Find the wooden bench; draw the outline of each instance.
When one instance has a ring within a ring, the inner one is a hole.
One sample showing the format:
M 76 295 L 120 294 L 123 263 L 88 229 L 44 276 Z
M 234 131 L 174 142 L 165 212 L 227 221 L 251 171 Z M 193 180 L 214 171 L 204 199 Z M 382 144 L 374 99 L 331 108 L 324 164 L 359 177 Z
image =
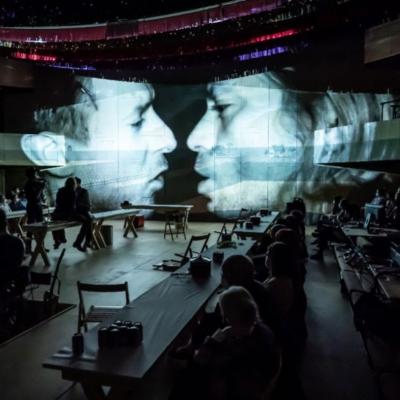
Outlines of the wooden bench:
M 134 219 L 138 211 L 134 210 L 119 209 L 115 210 L 93 213 L 92 216 L 92 234 L 93 244 L 95 249 L 105 248 L 106 244 L 103 236 L 101 230 L 104 220 L 111 219 L 124 218 L 125 225 L 126 225 L 123 236 L 126 238 L 131 231 L 136 239 L 138 235 L 134 226 Z M 48 232 L 66 229 L 81 225 L 81 222 L 77 221 L 52 221 L 50 222 L 27 224 L 22 229 L 32 233 L 36 242 L 36 246 L 33 252 L 30 262 L 30 266 L 34 265 L 40 253 L 46 266 L 51 265 L 44 245 L 46 236 Z

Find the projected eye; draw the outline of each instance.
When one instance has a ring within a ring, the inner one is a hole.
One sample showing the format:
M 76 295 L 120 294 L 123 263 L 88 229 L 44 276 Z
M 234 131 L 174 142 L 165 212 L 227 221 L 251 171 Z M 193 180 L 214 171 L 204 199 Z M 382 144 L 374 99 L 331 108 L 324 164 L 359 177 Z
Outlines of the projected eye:
M 219 114 L 223 114 L 231 105 L 232 104 L 214 104 L 211 109 L 218 112 Z
M 144 120 L 145 119 L 141 118 L 136 122 L 131 124 L 131 125 L 135 130 L 139 130 L 142 127 Z

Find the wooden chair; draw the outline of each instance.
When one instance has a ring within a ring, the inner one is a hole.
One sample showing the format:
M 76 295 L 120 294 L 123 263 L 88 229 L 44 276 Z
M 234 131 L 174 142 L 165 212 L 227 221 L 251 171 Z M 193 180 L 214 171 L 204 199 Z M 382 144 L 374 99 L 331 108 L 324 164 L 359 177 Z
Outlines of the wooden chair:
M 210 233 L 207 234 L 203 235 L 197 235 L 199 236 L 194 235 L 192 236 L 184 253 L 183 254 L 175 253 L 175 256 L 182 258 L 180 259 L 181 266 L 187 262 L 191 258 L 196 254 L 200 254 L 209 247 L 207 245 L 210 235 Z M 195 242 L 203 242 L 202 244 L 200 243 L 200 251 L 196 251 L 192 249 L 192 247 Z
M 121 292 L 125 293 L 126 304 L 130 303 L 129 291 L 127 282 L 120 284 L 88 284 L 78 281 L 77 284 L 79 299 L 78 328 L 78 332 L 80 332 L 83 325 L 86 332 L 87 330 L 87 323 L 99 323 L 111 317 L 123 308 L 119 306 L 91 306 L 87 312 L 85 309 L 83 296 L 83 292 L 91 292 L 104 293 Z
M 164 237 L 165 239 L 167 235 L 170 235 L 172 240 L 174 240 L 174 236 L 173 227 L 175 228 L 175 233 L 177 238 L 180 232 L 184 235 L 184 239 L 186 240 L 186 214 L 183 212 L 172 212 L 170 213 L 166 213 L 165 218 L 166 218 L 164 230 Z

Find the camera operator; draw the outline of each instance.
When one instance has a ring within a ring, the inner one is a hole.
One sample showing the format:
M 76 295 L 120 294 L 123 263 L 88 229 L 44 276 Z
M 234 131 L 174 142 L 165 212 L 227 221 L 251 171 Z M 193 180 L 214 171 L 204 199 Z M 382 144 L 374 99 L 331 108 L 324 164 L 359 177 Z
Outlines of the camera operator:
M 26 171 L 27 180 L 25 184 L 24 189 L 27 201 L 27 224 L 34 223 L 43 222 L 43 212 L 42 208 L 45 200 L 44 190 L 46 186 L 46 181 L 39 176 L 37 169 L 33 167 L 29 167 Z M 31 253 L 31 249 L 32 233 L 28 232 L 28 237 L 26 253 Z

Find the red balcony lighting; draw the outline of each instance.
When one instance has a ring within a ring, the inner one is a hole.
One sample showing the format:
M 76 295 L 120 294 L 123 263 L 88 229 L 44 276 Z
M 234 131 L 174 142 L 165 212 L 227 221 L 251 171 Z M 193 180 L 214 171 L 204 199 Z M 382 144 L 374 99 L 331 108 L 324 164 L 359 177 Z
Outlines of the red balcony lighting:
M 11 55 L 12 57 L 20 59 L 35 61 L 55 62 L 57 59 L 57 57 L 48 55 L 35 54 L 20 52 L 13 52 Z
M 250 40 L 250 43 L 255 43 L 267 41 L 277 39 L 294 35 L 300 32 L 296 29 L 290 29 L 285 31 L 264 35 L 255 37 Z

